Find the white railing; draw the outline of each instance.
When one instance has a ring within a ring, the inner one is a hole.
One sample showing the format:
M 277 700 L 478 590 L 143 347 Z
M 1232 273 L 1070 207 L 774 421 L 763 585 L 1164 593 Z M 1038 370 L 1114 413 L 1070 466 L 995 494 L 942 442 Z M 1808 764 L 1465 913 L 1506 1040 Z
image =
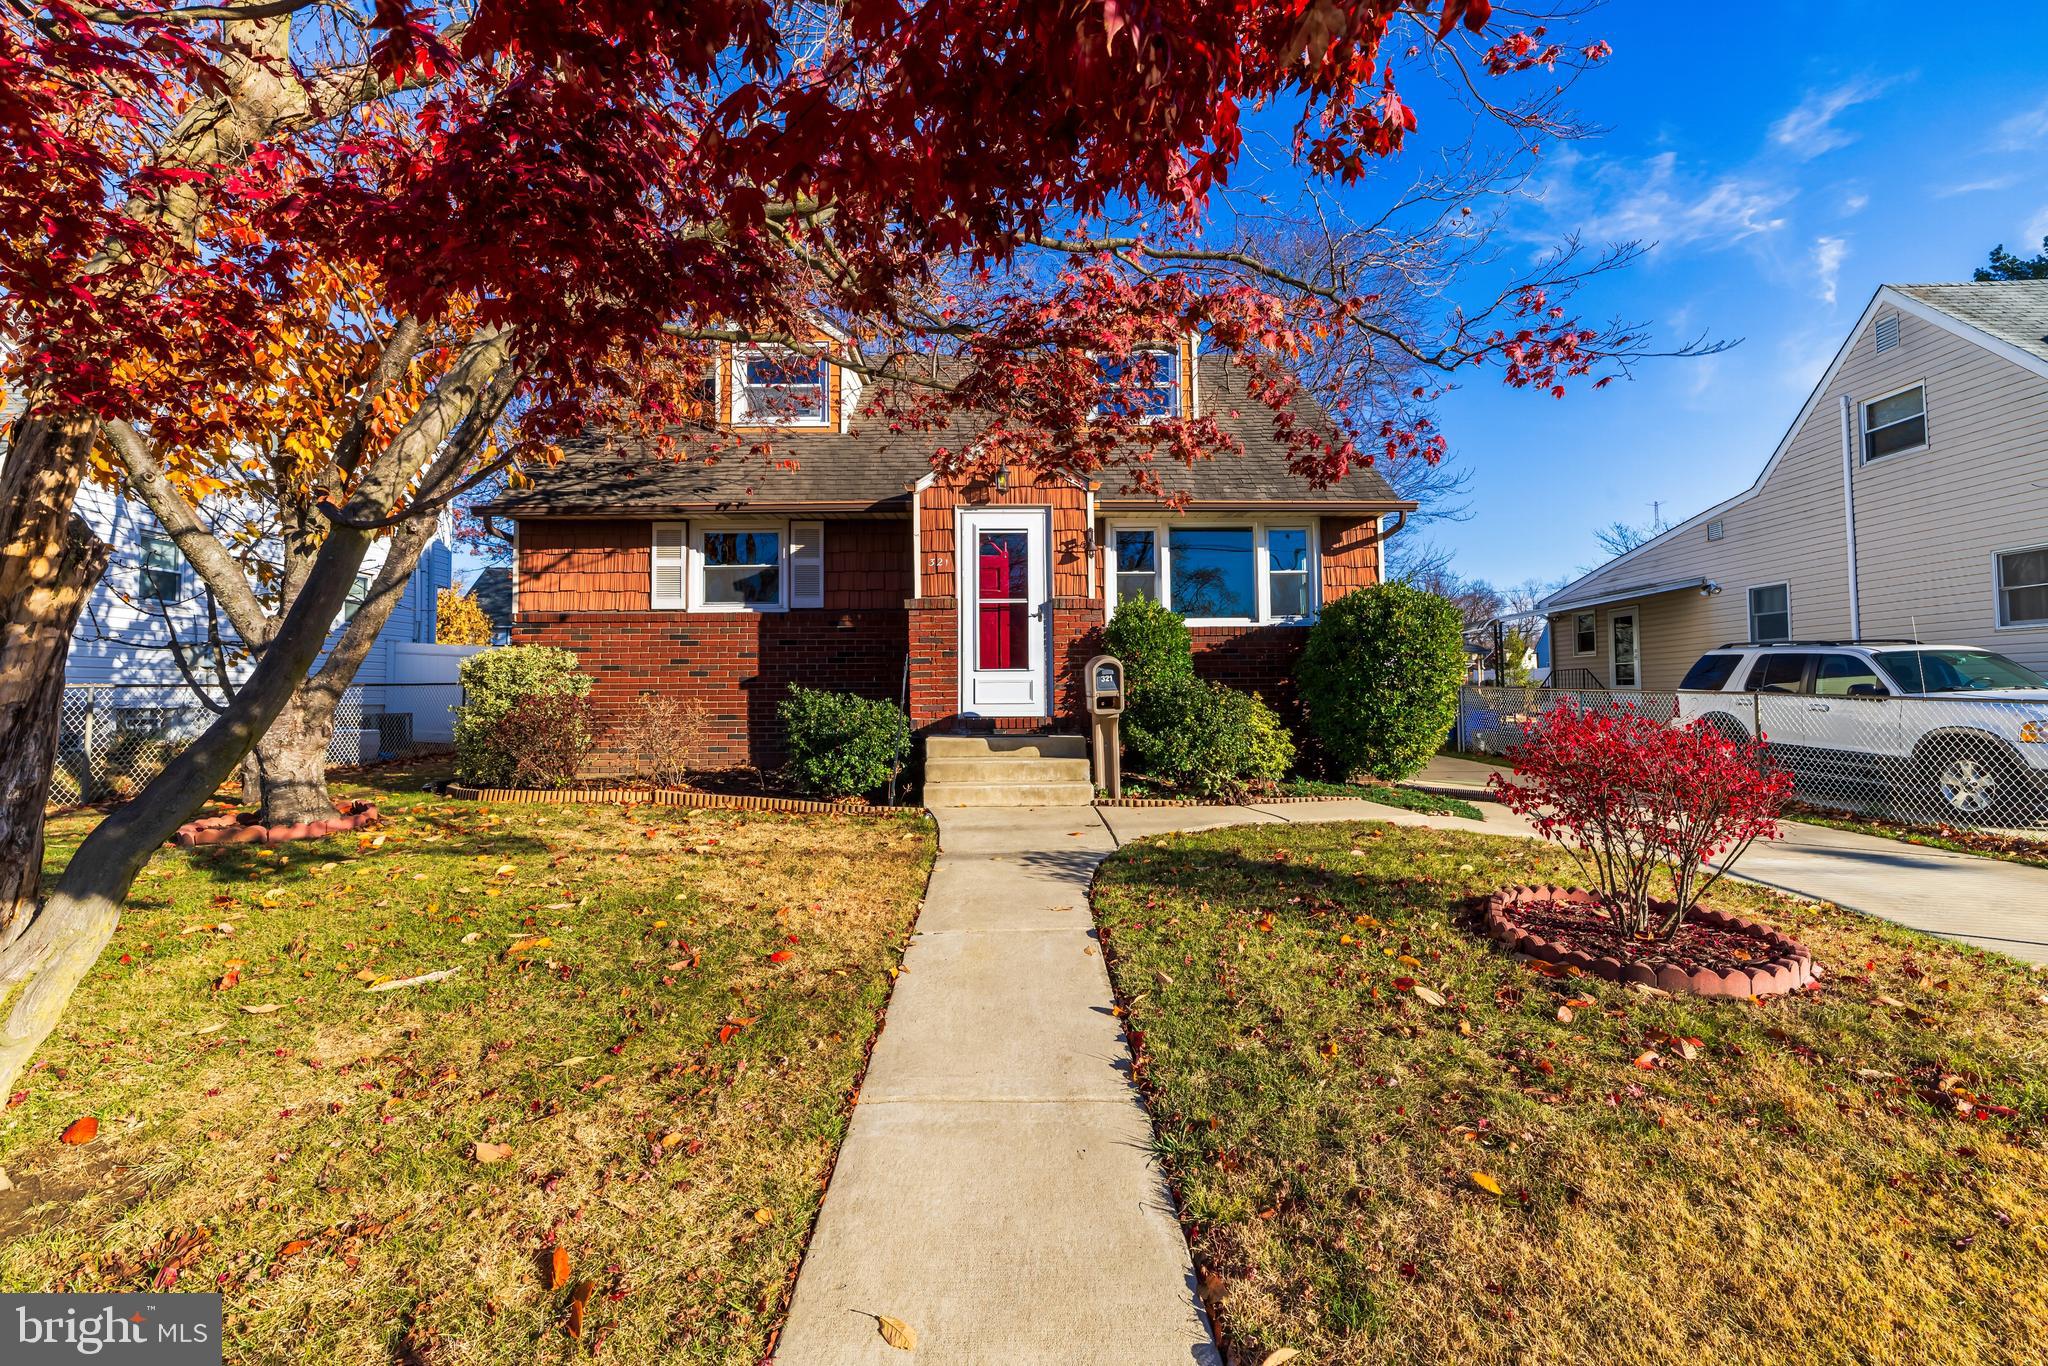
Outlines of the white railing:
M 49 800 L 53 806 L 131 796 L 166 766 L 172 757 L 210 725 L 217 715 L 183 688 L 147 685 L 77 684 L 65 686 L 61 707 L 61 733 Z M 350 687 L 338 706 L 327 758 L 330 766 L 343 767 L 406 757 L 448 746 L 452 739 L 451 708 L 461 703 L 460 684 L 375 684 Z
M 1567 702 L 1595 711 L 1630 708 L 1663 722 L 1684 721 L 1714 726 L 1739 739 L 1763 735 L 1772 761 L 1793 774 L 1797 801 L 1816 807 L 1913 823 L 1991 829 L 2023 829 L 2036 836 L 2048 836 L 2048 705 L 1991 699 L 1850 696 L 1771 693 L 1633 692 L 1528 688 L 1467 687 L 1462 691 L 1455 744 L 1466 751 L 1507 756 L 1545 712 Z

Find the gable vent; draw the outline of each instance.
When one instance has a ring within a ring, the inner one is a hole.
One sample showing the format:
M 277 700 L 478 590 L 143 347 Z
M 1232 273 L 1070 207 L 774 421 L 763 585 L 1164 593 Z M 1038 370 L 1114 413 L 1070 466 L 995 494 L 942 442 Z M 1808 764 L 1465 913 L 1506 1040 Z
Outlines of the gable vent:
M 1875 348 L 1879 355 L 1898 346 L 1900 339 L 1900 320 L 1898 315 L 1894 314 L 1878 318 L 1874 328 Z

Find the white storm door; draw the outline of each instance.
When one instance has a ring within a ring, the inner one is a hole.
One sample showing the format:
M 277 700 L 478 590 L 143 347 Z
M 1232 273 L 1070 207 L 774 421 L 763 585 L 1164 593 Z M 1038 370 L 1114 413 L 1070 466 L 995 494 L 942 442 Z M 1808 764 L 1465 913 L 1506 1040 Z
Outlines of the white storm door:
M 1610 686 L 1618 690 L 1634 690 L 1640 688 L 1640 648 L 1637 613 L 1634 607 L 1613 613 L 1610 619 L 1611 643 Z
M 961 612 L 961 714 L 991 717 L 1036 717 L 1050 715 L 1050 681 L 1047 663 L 1049 568 L 1047 560 L 1049 510 L 1041 508 L 963 510 L 960 514 L 958 556 Z

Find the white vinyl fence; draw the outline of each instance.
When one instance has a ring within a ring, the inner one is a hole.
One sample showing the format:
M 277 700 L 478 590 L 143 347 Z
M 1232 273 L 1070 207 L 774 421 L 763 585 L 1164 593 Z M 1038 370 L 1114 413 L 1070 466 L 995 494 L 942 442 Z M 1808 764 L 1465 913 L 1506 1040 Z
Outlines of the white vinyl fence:
M 209 726 L 217 715 L 180 687 L 78 684 L 65 687 L 61 708 L 61 735 L 49 801 L 54 806 L 132 795 L 158 773 L 171 758 Z M 415 755 L 445 747 L 453 740 L 451 708 L 461 703 L 460 684 L 424 683 L 352 686 L 339 704 L 328 756 L 330 766 L 352 766 Z
M 2017 830 L 2048 838 L 2048 706 L 2026 702 L 1901 696 L 1830 696 L 1779 693 L 1619 692 L 1532 688 L 1466 687 L 1462 692 L 1455 743 L 1466 751 L 1506 756 L 1545 712 L 1566 702 L 1594 711 L 1628 708 L 1666 723 L 1694 722 L 1715 727 L 1734 738 L 1764 737 L 1771 760 L 1794 775 L 1797 800 L 1820 808 L 1914 823 Z

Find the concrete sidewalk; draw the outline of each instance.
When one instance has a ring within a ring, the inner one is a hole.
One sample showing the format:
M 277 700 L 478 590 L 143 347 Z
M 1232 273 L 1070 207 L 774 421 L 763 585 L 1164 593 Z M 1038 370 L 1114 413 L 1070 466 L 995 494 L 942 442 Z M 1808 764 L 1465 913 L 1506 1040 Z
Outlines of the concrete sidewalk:
M 906 1362 L 879 1337 L 876 1314 L 903 1319 L 918 1333 L 915 1361 L 952 1363 L 1220 1363 L 1194 1289 L 1190 1257 L 1151 1147 L 1150 1123 L 1128 1074 L 1129 1058 L 1093 927 L 1087 896 L 1095 867 L 1117 842 L 1092 807 L 941 810 L 941 854 L 795 1290 L 789 1320 L 774 1358 L 779 1366 Z

